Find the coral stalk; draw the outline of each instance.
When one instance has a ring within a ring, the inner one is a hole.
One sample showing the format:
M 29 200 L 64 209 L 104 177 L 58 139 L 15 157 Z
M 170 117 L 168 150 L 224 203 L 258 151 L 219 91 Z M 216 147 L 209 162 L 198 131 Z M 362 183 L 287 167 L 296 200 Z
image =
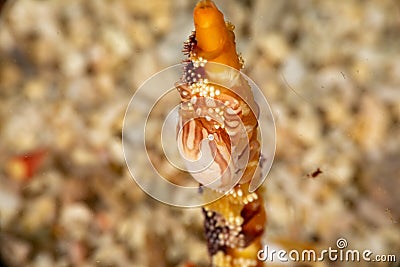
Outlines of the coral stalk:
M 262 247 L 261 240 L 266 222 L 266 215 L 261 190 L 250 192 L 249 187 L 252 177 L 261 175 L 257 170 L 260 160 L 260 145 L 258 139 L 258 108 L 248 83 L 239 75 L 235 75 L 242 67 L 242 60 L 236 52 L 234 26 L 224 20 L 224 16 L 211 0 L 198 1 L 193 13 L 195 30 L 184 45 L 184 53 L 188 56 L 181 83 L 176 85 L 181 97 L 181 105 L 179 113 L 178 140 L 186 159 L 197 160 L 208 151 L 215 157 L 208 169 L 191 175 L 202 185 L 204 197 L 215 192 L 224 192 L 225 196 L 203 207 L 205 233 L 211 258 L 212 266 L 224 267 L 245 266 L 263 266 L 257 259 L 257 253 Z M 224 88 L 216 80 L 232 86 Z M 237 181 L 231 189 L 232 181 Z M 209 141 L 208 145 L 203 140 Z

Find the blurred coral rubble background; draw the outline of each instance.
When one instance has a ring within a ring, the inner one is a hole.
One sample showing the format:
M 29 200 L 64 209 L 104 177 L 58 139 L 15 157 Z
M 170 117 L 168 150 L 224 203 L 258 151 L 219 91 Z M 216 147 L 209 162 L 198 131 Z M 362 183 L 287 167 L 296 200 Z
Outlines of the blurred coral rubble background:
M 6 266 L 52 267 L 57 266 L 198 266 L 208 266 L 209 260 L 203 230 L 203 219 L 200 209 L 179 209 L 159 203 L 142 192 L 129 174 L 122 151 L 121 136 L 125 109 L 136 89 L 151 75 L 182 60 L 182 44 L 193 29 L 192 11 L 196 1 L 76 0 L 9 0 L 2 6 L 0 28 L 0 257 Z M 396 1 L 329 1 L 215 0 L 218 6 L 235 26 L 236 43 L 245 60 L 244 71 L 261 87 L 271 106 L 275 119 L 277 138 L 275 161 L 264 185 L 268 218 L 265 239 L 267 245 L 288 250 L 313 248 L 317 250 L 335 247 L 337 238 L 346 238 L 350 249 L 370 249 L 375 254 L 395 254 L 398 263 L 336 262 L 312 262 L 290 263 L 289 266 L 398 266 L 400 250 L 400 4 Z M 148 151 L 163 164 L 162 148 L 156 138 Z M 165 114 L 159 113 L 149 126 L 152 132 L 157 132 Z M 268 266 L 282 266 L 277 261 Z

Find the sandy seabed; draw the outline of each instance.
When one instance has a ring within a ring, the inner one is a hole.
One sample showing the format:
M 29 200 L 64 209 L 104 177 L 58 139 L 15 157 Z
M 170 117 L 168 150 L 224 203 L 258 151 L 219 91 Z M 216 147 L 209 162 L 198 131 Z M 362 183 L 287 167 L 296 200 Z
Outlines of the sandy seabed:
M 157 202 L 141 191 L 129 174 L 122 151 L 121 136 L 125 110 L 136 89 L 151 75 L 182 60 L 182 44 L 193 29 L 192 10 L 196 1 L 134 0 L 81 0 L 63 1 L 15 0 L 6 2 L 2 9 L 0 27 L 0 250 L 1 257 L 7 266 L 51 267 L 56 266 L 161 266 L 207 266 L 209 261 L 202 227 L 203 221 L 200 209 L 179 209 Z M 277 142 L 275 160 L 264 186 L 268 220 L 264 242 L 269 246 L 286 250 L 321 249 L 336 247 L 337 238 L 346 238 L 349 249 L 370 250 L 377 254 L 395 254 L 398 263 L 336 262 L 327 261 L 291 263 L 283 266 L 398 266 L 400 254 L 400 5 L 395 1 L 310 1 L 241 1 L 215 0 L 218 6 L 236 27 L 236 42 L 245 62 L 244 72 L 260 86 L 268 100 L 275 118 Z M 179 178 L 179 172 L 166 163 L 160 143 L 150 135 L 149 153 L 165 173 Z M 158 136 L 165 113 L 157 113 L 148 125 L 151 135 Z M 323 173 L 313 177 L 318 167 Z M 276 262 L 268 266 L 282 266 Z

